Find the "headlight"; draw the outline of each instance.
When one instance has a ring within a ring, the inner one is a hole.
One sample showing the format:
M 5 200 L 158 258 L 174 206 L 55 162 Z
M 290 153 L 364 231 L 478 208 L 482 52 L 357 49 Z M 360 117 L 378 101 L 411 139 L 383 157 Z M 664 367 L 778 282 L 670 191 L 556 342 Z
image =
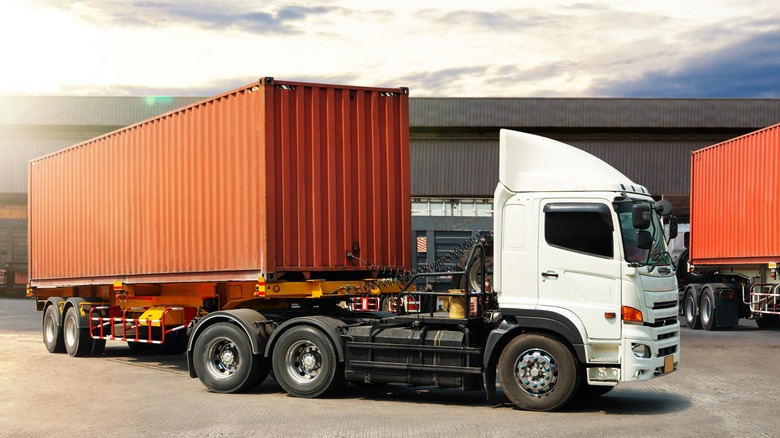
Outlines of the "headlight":
M 637 358 L 649 358 L 651 357 L 651 353 L 650 349 L 647 345 L 641 344 L 632 344 L 632 350 L 634 354 Z

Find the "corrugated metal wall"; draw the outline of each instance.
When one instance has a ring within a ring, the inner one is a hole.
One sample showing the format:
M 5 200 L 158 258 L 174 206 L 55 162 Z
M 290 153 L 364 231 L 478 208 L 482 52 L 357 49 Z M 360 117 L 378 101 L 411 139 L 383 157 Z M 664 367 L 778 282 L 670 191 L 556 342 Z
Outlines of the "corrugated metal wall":
M 483 136 L 479 139 L 460 138 L 412 139 L 412 192 L 414 196 L 449 197 L 491 197 L 498 181 L 498 137 Z M 645 186 L 655 195 L 688 193 L 690 177 L 689 159 L 691 151 L 707 146 L 721 140 L 720 138 L 712 139 L 675 137 L 671 138 L 624 138 L 613 136 L 591 139 L 586 135 L 573 136 L 555 133 L 539 133 L 580 148 L 608 162 L 634 181 Z
M 455 127 L 461 128 L 478 127 L 515 128 L 584 128 L 588 129 L 615 128 L 642 128 L 661 129 L 684 128 L 742 128 L 753 129 L 776 123 L 780 106 L 780 99 L 668 99 L 594 98 L 415 98 L 411 110 L 412 127 L 419 128 Z
M 777 262 L 780 257 L 780 233 L 775 232 L 780 219 L 780 124 L 695 152 L 692 156 L 691 227 L 691 261 L 696 264 L 744 264 Z
M 482 99 L 412 98 L 410 102 L 412 193 L 417 196 L 492 196 L 496 174 L 498 128 L 505 127 L 548 136 L 593 152 L 657 194 L 688 194 L 688 152 L 778 122 L 780 99 Z M 0 97 L 0 193 L 26 193 L 26 160 L 192 102 L 199 98 L 79 97 Z

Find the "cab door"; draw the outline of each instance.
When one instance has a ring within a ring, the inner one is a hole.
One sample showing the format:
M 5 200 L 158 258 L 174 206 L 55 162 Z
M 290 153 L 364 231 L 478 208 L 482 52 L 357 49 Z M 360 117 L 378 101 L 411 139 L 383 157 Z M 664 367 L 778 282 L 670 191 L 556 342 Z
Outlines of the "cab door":
M 621 334 L 621 279 L 622 263 L 620 259 L 619 244 L 616 238 L 614 214 L 611 205 L 599 200 L 562 200 L 548 199 L 541 202 L 538 260 L 539 307 L 568 309 L 578 317 L 585 326 L 589 339 L 618 339 Z

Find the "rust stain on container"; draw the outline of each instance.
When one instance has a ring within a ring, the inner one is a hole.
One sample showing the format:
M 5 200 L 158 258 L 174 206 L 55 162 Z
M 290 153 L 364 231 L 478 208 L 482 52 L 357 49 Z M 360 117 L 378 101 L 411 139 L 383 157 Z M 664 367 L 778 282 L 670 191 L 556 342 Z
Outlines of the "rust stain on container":
M 410 266 L 409 246 L 411 230 L 408 112 L 408 90 L 286 82 L 266 79 L 29 162 L 30 279 L 34 286 L 108 283 L 117 278 L 127 282 L 154 282 L 255 280 L 260 273 L 273 278 L 289 272 L 319 278 L 370 271 L 363 263 L 345 256 L 349 252 L 373 266 L 407 270 Z
M 691 175 L 691 261 L 695 264 L 746 264 L 780 262 L 780 236 L 775 229 L 780 221 L 780 124 L 778 124 L 692 153 Z

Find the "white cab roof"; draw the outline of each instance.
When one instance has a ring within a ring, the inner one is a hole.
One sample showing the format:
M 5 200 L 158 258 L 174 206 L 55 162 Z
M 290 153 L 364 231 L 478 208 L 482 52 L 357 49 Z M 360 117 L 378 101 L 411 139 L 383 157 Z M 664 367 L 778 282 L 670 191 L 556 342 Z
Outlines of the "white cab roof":
M 499 181 L 513 192 L 595 191 L 618 191 L 632 193 L 649 194 L 646 188 L 635 183 L 613 167 L 602 160 L 584 151 L 564 143 L 544 137 L 510 130 L 502 129 L 500 135 Z

